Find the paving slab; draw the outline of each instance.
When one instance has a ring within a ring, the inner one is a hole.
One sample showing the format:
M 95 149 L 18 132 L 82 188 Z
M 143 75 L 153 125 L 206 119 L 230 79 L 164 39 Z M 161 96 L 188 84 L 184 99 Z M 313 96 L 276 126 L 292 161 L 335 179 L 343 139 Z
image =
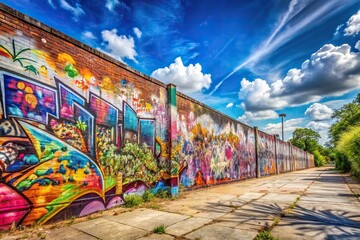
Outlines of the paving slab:
M 167 234 L 160 234 L 152 233 L 154 234 L 147 235 L 143 237 L 139 238 L 136 239 L 138 240 L 171 240 L 175 239 L 174 237 Z
M 213 220 L 208 218 L 191 217 L 183 221 L 182 221 L 170 226 L 171 227 L 166 228 L 166 233 L 177 236 L 181 236 L 192 231 L 197 229 L 207 224 Z
M 182 221 L 190 217 L 190 216 L 172 213 L 163 212 L 160 215 L 149 218 L 144 218 L 138 217 L 136 218 L 118 219 L 117 222 L 124 224 L 141 229 L 148 231 L 153 231 L 154 228 L 158 226 L 164 225 L 166 227 Z
M 129 239 L 133 239 L 141 237 L 147 234 L 148 232 L 138 228 L 132 227 L 127 225 L 112 221 L 104 219 L 102 219 L 106 221 L 95 226 L 90 224 L 91 225 L 85 225 L 84 223 L 78 224 L 74 224 L 72 227 L 82 231 L 87 234 L 91 235 L 97 238 L 102 239 L 110 240 L 114 239 L 121 239 L 125 240 Z
M 305 240 L 312 239 L 316 240 L 331 239 L 335 239 L 358 240 L 360 235 L 360 227 L 350 227 L 338 225 L 339 226 L 330 225 L 326 224 L 322 224 L 318 222 L 307 221 L 303 222 L 299 221 L 290 221 L 284 220 L 279 223 L 271 232 L 272 236 L 282 240 L 291 240 L 296 239 Z
M 245 240 L 252 239 L 259 233 L 256 231 L 245 230 L 227 227 L 217 224 L 210 224 L 212 225 L 207 225 L 185 236 L 186 238 L 193 239 L 214 240 L 224 239 L 229 240 L 240 240 L 244 239 Z
M 94 240 L 98 238 L 96 238 L 83 232 L 71 227 L 67 227 L 59 229 L 51 230 L 46 234 L 46 239 L 53 240 L 72 239 L 85 239 Z
M 105 219 L 122 223 L 128 223 L 135 222 L 135 223 L 144 221 L 157 217 L 166 213 L 166 212 L 151 209 L 141 208 L 140 209 L 136 209 L 133 211 L 128 212 L 117 215 L 111 216 L 105 216 L 104 219 Z
M 196 217 L 212 219 L 221 218 L 219 217 L 223 216 L 229 212 L 233 211 L 234 210 L 232 207 L 220 206 L 215 206 L 213 207 L 209 207 L 205 210 L 200 212 L 200 213 L 195 214 L 194 217 Z

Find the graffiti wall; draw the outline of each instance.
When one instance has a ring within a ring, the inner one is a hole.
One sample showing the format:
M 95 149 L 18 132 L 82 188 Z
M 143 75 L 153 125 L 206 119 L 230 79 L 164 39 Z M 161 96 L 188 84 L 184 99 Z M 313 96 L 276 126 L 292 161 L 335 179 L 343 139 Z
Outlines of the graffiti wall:
M 275 141 L 275 137 L 272 135 L 270 135 L 260 131 L 258 131 L 258 137 L 257 135 L 258 143 L 257 142 L 258 150 L 258 157 L 260 169 L 260 174 L 261 176 L 265 176 L 269 175 L 276 174 L 276 162 Z
M 276 158 L 278 166 L 278 171 L 279 173 L 283 173 L 291 171 L 291 157 L 290 144 L 281 140 L 276 138 L 275 140 L 276 148 Z
M 235 180 L 256 177 L 255 145 L 255 137 L 253 129 L 222 115 L 199 104 L 193 102 L 178 94 L 177 100 L 178 114 L 177 129 L 178 133 L 177 146 L 177 158 L 181 167 L 180 178 L 180 183 L 186 187 L 208 185 Z
M 293 171 L 300 170 L 304 169 L 308 167 L 308 161 L 307 156 L 308 156 L 306 152 L 301 149 L 298 148 L 294 146 L 291 146 L 292 150 L 293 161 L 295 166 Z
M 279 173 L 313 167 L 313 156 L 276 139 L 272 136 L 256 130 L 224 115 L 176 91 L 176 86 L 163 84 L 83 44 L 13 10 L 0 3 L 0 230 L 21 225 L 42 224 L 74 216 L 84 216 L 94 212 L 124 204 L 124 194 L 140 194 L 147 190 L 153 191 L 166 190 L 176 195 L 181 187 L 191 188 L 257 177 L 257 165 L 260 170 L 260 176 L 275 174 L 278 160 Z
M 74 215 L 83 216 L 96 211 L 106 209 L 123 203 L 123 194 L 142 192 L 147 189 L 156 189 L 169 187 L 170 172 L 167 145 L 168 137 L 167 87 L 163 84 L 149 80 L 116 64 L 105 60 L 78 47 L 71 43 L 63 44 L 64 40 L 36 27 L 29 25 L 25 28 L 19 20 L 0 11 L 0 179 L 0 229 L 8 229 L 12 223 L 27 225 L 36 223 L 41 224 Z

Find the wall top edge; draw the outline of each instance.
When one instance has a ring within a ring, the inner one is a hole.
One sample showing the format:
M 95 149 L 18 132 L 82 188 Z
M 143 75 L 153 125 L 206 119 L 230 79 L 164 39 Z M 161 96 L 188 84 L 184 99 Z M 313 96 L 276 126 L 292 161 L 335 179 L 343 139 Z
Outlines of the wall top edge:
M 254 127 L 252 127 L 242 122 L 219 111 L 197 100 L 178 91 L 177 90 L 177 94 L 178 96 L 186 99 L 203 107 L 207 108 L 207 109 L 220 115 L 223 117 L 228 118 L 228 119 L 245 126 L 250 128 L 254 129 Z
M 82 49 L 103 59 L 122 68 L 139 76 L 145 79 L 162 87 L 166 88 L 167 86 L 166 84 L 139 71 L 107 55 L 102 52 L 87 45 L 67 35 L 62 32 L 51 27 L 35 19 L 16 10 L 0 2 L 0 10 L 29 24 L 42 30 L 52 34 Z

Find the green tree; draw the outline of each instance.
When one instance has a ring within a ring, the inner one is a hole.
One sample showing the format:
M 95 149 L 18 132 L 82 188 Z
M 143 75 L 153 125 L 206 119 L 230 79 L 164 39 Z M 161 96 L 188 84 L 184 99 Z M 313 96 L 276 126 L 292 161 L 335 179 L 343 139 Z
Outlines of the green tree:
M 358 126 L 352 127 L 346 132 L 342 134 L 338 142 L 337 143 L 337 148 L 342 154 L 346 156 L 348 161 L 344 161 L 340 163 L 342 164 L 346 164 L 350 163 L 350 166 L 352 171 L 355 175 L 360 176 L 360 125 Z M 345 167 L 349 167 L 347 166 L 345 165 Z
M 311 153 L 312 153 L 316 150 L 319 149 L 319 140 L 321 137 L 318 133 L 311 129 L 307 128 L 297 128 L 293 133 L 293 138 L 289 140 L 291 144 Z
M 331 141 L 330 143 L 334 146 L 336 146 L 338 141 L 339 141 L 342 134 L 348 131 L 350 127 L 355 126 L 360 124 L 360 93 L 359 93 L 352 103 L 346 104 L 342 107 L 334 112 L 333 116 L 337 121 L 330 127 L 329 134 Z

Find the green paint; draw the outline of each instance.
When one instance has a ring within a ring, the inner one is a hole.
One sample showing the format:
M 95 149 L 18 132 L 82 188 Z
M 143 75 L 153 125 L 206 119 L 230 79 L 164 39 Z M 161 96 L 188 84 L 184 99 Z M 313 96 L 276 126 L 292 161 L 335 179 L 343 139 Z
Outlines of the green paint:
M 71 64 L 69 64 L 65 66 L 64 70 L 70 78 L 74 78 L 79 75 L 79 73 L 77 69 Z
M 169 103 L 171 106 L 175 106 L 175 108 L 177 104 L 176 101 L 176 87 L 171 85 L 169 86 L 168 87 L 168 97 Z
M 115 186 L 116 184 L 116 177 L 113 175 L 109 176 L 106 176 L 105 179 L 105 189 L 106 191 L 111 188 Z
M 16 187 L 18 189 L 21 191 L 22 190 L 28 189 L 32 186 L 33 182 L 33 180 L 29 180 L 28 179 L 24 180 L 17 184 Z

